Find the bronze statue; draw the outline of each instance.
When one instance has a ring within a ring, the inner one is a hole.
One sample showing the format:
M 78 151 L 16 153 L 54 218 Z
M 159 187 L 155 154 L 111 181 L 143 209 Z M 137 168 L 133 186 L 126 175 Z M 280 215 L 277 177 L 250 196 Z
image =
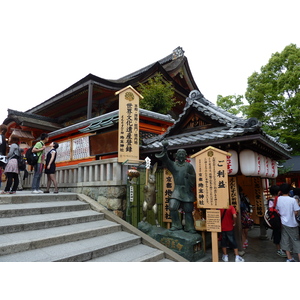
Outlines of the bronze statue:
M 154 212 L 156 225 L 158 227 L 160 227 L 158 220 L 158 210 L 156 200 L 156 195 L 157 191 L 156 186 L 156 178 L 155 174 L 157 167 L 157 162 L 153 167 L 152 173 L 148 176 L 146 176 L 146 184 L 144 187 L 144 193 L 143 212 L 143 216 L 144 216 L 142 221 L 145 222 L 147 218 L 147 212 L 148 210 L 152 210 Z
M 174 162 L 170 160 L 168 156 L 167 151 L 168 142 L 162 140 L 163 150 L 160 154 L 156 154 L 157 158 L 161 159 L 168 169 L 172 174 L 174 179 L 175 186 L 171 196 L 169 200 L 169 206 L 172 223 L 170 230 L 173 231 L 184 229 L 183 228 L 178 212 L 179 208 L 182 208 L 185 214 L 185 222 L 184 231 L 192 233 L 196 233 L 194 225 L 194 221 L 192 213 L 194 208 L 195 197 L 193 189 L 195 188 L 196 182 L 196 176 L 194 168 L 190 163 L 186 162 L 187 152 L 183 149 L 179 149 L 176 154 L 176 161 Z

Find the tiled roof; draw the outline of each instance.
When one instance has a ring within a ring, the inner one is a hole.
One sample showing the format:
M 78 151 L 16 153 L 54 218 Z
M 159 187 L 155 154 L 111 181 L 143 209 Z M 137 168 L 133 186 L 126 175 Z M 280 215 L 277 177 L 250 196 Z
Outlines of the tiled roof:
M 195 90 L 191 92 L 186 100 L 186 104 L 182 113 L 172 127 L 171 125 L 166 132 L 162 135 L 143 140 L 142 150 L 158 150 L 163 147 L 161 141 L 165 138 L 168 142 L 170 147 L 174 148 L 185 147 L 190 147 L 195 144 L 203 144 L 204 147 L 207 144 L 216 144 L 223 140 L 229 140 L 235 138 L 236 142 L 240 136 L 241 141 L 246 138 L 247 135 L 258 135 L 269 144 L 270 144 L 279 151 L 288 155 L 286 152 L 290 151 L 287 145 L 278 142 L 276 138 L 270 136 L 263 132 L 261 128 L 261 123 L 256 118 L 244 119 L 230 113 L 217 106 L 208 100 L 198 91 Z M 183 118 L 192 107 L 205 116 L 209 117 L 217 122 L 221 125 L 216 127 L 207 129 L 191 131 L 178 134 L 174 134 L 177 128 L 180 128 Z
M 234 138 L 232 137 L 243 136 L 247 132 L 252 131 L 244 128 L 232 128 L 224 126 L 225 127 L 214 128 L 198 131 L 186 133 L 181 134 L 167 137 L 165 134 L 160 136 L 153 137 L 144 141 L 145 145 L 141 146 L 142 149 L 160 149 L 162 146 L 161 142 L 164 138 L 168 141 L 170 146 L 176 146 L 181 147 L 207 141 L 215 141 L 225 139 Z
M 160 65 L 164 65 L 171 62 L 176 59 L 180 58 L 184 58 L 184 52 L 182 48 L 181 47 L 177 47 L 173 52 L 174 53 L 170 54 L 162 59 L 134 72 L 127 75 L 117 80 L 119 82 L 125 82 L 131 79 L 136 77 L 141 74 L 144 73 L 156 64 L 159 63 Z
M 105 128 L 113 125 L 119 121 L 119 109 L 111 112 L 86 120 L 52 132 L 48 136 L 54 136 L 74 130 L 78 130 L 81 132 L 91 132 Z M 175 122 L 170 115 L 166 115 L 146 110 L 140 108 L 140 116 L 150 117 L 154 119 L 169 122 Z
M 58 129 L 62 127 L 62 125 L 58 123 L 56 119 L 50 118 L 43 116 L 31 113 L 16 111 L 17 110 L 8 109 L 8 116 L 5 120 L 4 123 L 8 124 L 9 122 L 14 121 L 18 124 L 24 126 L 32 127 L 50 131 Z

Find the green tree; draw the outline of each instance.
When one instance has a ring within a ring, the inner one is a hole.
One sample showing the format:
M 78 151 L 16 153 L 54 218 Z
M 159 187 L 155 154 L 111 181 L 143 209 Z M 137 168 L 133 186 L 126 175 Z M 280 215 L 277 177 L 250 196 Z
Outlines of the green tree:
M 247 105 L 245 105 L 243 95 L 230 95 L 223 97 L 222 95 L 218 95 L 217 98 L 216 104 L 220 107 L 229 112 L 233 114 L 241 116 L 241 117 L 245 115 L 245 112 L 247 108 Z
M 255 117 L 262 121 L 264 131 L 275 137 L 279 137 L 281 142 L 289 144 L 293 149 L 293 154 L 300 154 L 300 94 L 299 90 L 300 86 L 300 49 L 294 44 L 290 44 L 284 48 L 282 52 L 273 54 L 266 65 L 261 67 L 260 73 L 255 71 L 248 79 L 248 87 L 245 96 L 249 104 L 247 112 L 248 117 Z
M 149 79 L 147 83 L 144 84 L 140 83 L 137 89 L 142 95 L 144 98 L 140 100 L 140 107 L 144 109 L 164 114 L 168 113 L 173 107 L 179 103 L 174 96 L 175 92 L 173 87 L 171 83 L 163 79 L 162 73 L 158 73 L 153 77 Z

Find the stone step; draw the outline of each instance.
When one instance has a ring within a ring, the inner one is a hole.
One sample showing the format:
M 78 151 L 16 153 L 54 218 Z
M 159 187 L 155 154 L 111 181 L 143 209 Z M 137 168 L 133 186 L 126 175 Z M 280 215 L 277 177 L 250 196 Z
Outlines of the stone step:
M 29 203 L 38 202 L 61 201 L 66 201 L 73 200 L 77 199 L 77 194 L 75 193 L 68 193 L 48 194 L 18 194 L 18 191 L 17 194 L 9 194 L 1 195 L 0 198 L 0 204 L 17 203 Z
M 56 245 L 63 243 L 73 242 L 78 240 L 90 238 L 116 232 L 121 230 L 121 225 L 104 219 L 105 220 L 70 225 L 51 228 L 4 234 L 0 235 L 0 255 L 4 255 L 40 248 Z
M 100 220 L 104 220 L 104 215 L 100 213 L 90 210 L 84 210 L 80 211 L 74 211 L 54 213 L 36 215 L 32 215 L 20 216 L 8 218 L 0 218 L 0 235 L 10 233 L 25 231 L 36 230 L 69 225 L 78 223 L 89 222 Z
M 162 261 L 165 259 L 163 251 L 154 248 L 141 244 L 135 246 L 121 250 L 102 256 L 89 260 L 89 262 L 153 262 Z
M 85 210 L 90 208 L 89 204 L 76 200 L 71 201 L 69 200 L 65 200 L 67 201 L 39 202 L 30 203 L 10 204 L 0 204 L 0 218 L 9 218 L 18 216 L 33 215 L 50 213 L 59 212 L 76 211 L 81 210 Z
M 74 193 L 44 194 L 32 194 L 28 191 L 19 194 L 7 195 L 0 195 L 0 262 L 31 262 L 38 261 L 42 262 L 53 261 L 90 261 L 94 262 L 109 261 L 120 262 L 124 261 L 165 262 L 173 261 L 173 255 L 168 250 L 162 250 L 160 246 L 141 233 L 123 220 L 118 218 L 110 212 L 95 204 L 96 202 L 84 195 L 78 195 Z M 174 259 L 181 261 L 181 257 Z
M 70 262 L 89 261 L 98 257 L 108 255 L 113 252 L 125 249 L 129 249 L 141 243 L 140 237 L 124 231 L 118 231 L 110 234 L 88 238 L 76 241 L 35 249 L 17 253 L 0 256 L 0 262 L 48 262 L 52 261 L 63 262 Z

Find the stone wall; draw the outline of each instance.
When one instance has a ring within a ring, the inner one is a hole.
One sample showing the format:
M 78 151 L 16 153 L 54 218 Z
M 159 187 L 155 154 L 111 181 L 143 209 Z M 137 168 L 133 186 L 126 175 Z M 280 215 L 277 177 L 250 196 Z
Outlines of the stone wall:
M 125 215 L 126 207 L 126 186 L 84 186 L 80 187 L 69 187 L 59 188 L 59 191 L 64 192 L 73 192 L 86 195 L 93 199 L 111 211 L 116 215 L 124 219 Z

